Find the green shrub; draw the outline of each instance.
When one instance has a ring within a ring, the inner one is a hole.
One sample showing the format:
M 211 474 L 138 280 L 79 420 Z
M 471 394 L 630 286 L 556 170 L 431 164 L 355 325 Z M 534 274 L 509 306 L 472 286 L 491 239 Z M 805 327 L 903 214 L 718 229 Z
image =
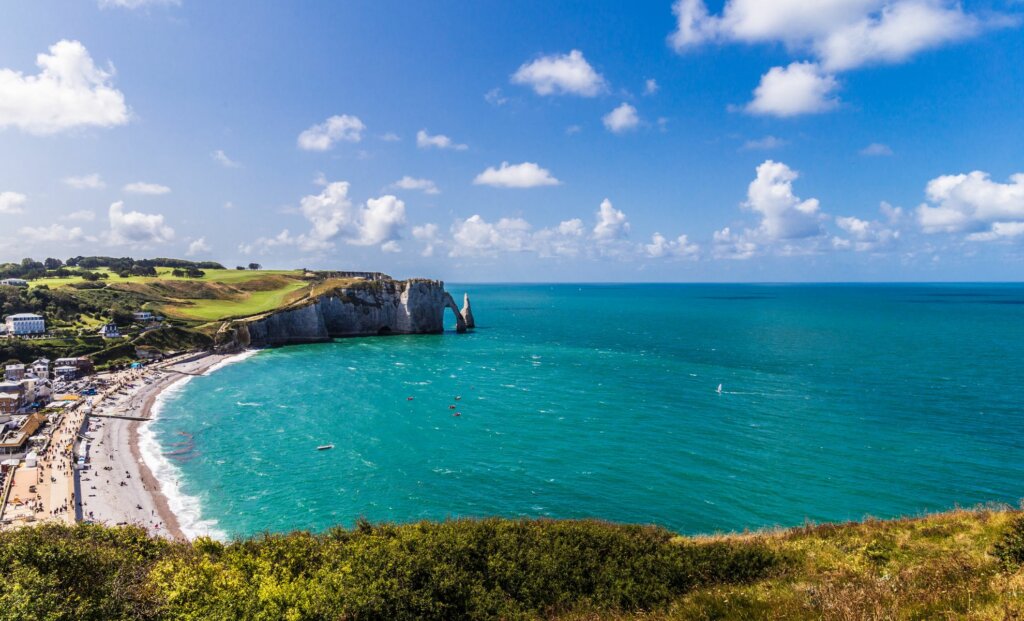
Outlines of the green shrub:
M 1024 516 L 1013 520 L 1009 528 L 994 545 L 993 554 L 999 561 L 1004 571 L 1016 571 L 1024 562 Z

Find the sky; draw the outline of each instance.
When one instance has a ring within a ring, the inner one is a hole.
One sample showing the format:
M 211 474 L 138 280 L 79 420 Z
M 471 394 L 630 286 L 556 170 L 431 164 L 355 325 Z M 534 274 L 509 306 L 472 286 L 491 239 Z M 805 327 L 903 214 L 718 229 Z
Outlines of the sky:
M 675 282 L 1018 281 L 1024 278 L 1024 2 L 1017 0 L 680 0 L 454 1 L 370 0 L 301 2 L 166 0 L 0 0 L 0 260 L 88 255 L 178 257 L 271 267 L 385 271 L 397 277 L 432 277 L 458 282 Z

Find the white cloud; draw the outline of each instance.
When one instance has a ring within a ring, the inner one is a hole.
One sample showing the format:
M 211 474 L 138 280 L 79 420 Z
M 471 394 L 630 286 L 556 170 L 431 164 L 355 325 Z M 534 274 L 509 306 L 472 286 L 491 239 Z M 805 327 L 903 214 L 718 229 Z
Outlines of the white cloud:
M 212 249 L 210 245 L 206 242 L 205 237 L 201 237 L 192 241 L 191 241 L 186 251 L 186 256 L 194 256 L 209 253 Z
M 582 131 L 582 126 L 574 124 L 567 127 L 565 131 L 566 135 L 574 135 Z
M 106 187 L 99 174 L 95 173 L 86 175 L 65 177 L 62 181 L 67 186 L 77 189 L 102 189 Z
M 32 227 L 24 227 L 19 230 L 19 235 L 21 240 L 31 243 L 48 242 L 73 242 L 80 241 L 86 238 L 83 230 L 79 227 L 68 227 L 57 223 L 46 226 Z
M 27 196 L 17 192 L 5 191 L 0 193 L 0 214 L 10 215 L 22 213 L 23 209 L 22 205 L 27 201 Z
M 644 249 L 648 257 L 655 258 L 671 257 L 680 258 L 697 258 L 699 251 L 699 245 L 690 242 L 687 235 L 680 235 L 674 240 L 669 240 L 657 232 L 652 236 L 651 243 L 644 246 Z
M 840 85 L 834 76 L 822 73 L 817 64 L 806 62 L 795 62 L 786 67 L 774 67 L 762 76 L 760 83 L 754 91 L 754 99 L 746 105 L 745 109 L 749 114 L 789 117 L 805 114 L 826 112 L 835 108 L 839 102 L 833 93 Z
M 745 260 L 753 257 L 759 249 L 758 245 L 751 239 L 748 233 L 733 232 L 729 226 L 713 233 L 713 257 L 737 260 Z
M 966 237 L 970 241 L 989 241 L 1014 239 L 1024 236 L 1024 222 L 995 222 L 989 231 L 974 233 Z
M 493 256 L 500 252 L 516 252 L 528 250 L 532 247 L 531 224 L 520 218 L 502 218 L 496 223 L 489 223 L 479 215 L 474 215 L 467 219 L 455 222 L 452 227 L 453 246 L 449 256 Z
M 49 54 L 42 53 L 37 56 L 36 63 L 41 71 L 35 75 L 26 75 L 10 69 L 0 69 L 0 128 L 15 127 L 32 134 L 51 134 L 75 128 L 91 126 L 110 127 L 126 124 L 129 119 L 129 112 L 122 93 L 111 86 L 114 69 L 112 65 L 105 70 L 96 67 L 86 48 L 78 41 L 62 40 L 49 48 Z
M 925 233 L 953 233 L 964 232 L 973 233 L 971 240 L 984 241 L 1008 237 L 1008 233 L 1018 230 L 1016 224 L 1024 221 L 1024 172 L 1010 176 L 1009 184 L 991 181 L 989 173 L 975 171 L 967 174 L 939 176 L 927 183 L 926 192 L 929 204 L 921 204 L 917 210 L 918 223 Z
M 493 88 L 484 95 L 485 101 L 495 106 L 502 106 L 508 102 L 508 98 L 503 95 L 500 88 Z
M 593 230 L 593 235 L 594 239 L 600 242 L 612 241 L 624 238 L 628 234 L 630 227 L 626 216 L 622 211 L 615 209 L 610 200 L 606 198 L 602 202 L 597 213 L 597 222 Z
M 550 171 L 540 167 L 537 163 L 525 162 L 519 164 L 511 165 L 507 162 L 502 162 L 499 168 L 489 167 L 475 178 L 473 184 L 478 185 L 486 185 L 494 187 L 513 188 L 528 188 L 559 185 L 560 181 L 551 175 Z
M 110 227 L 109 236 L 109 243 L 116 245 L 142 245 L 156 243 L 164 243 L 170 241 L 174 238 L 174 230 L 165 223 L 164 216 L 160 214 L 146 214 L 135 211 L 125 211 L 123 202 L 119 201 L 111 204 L 108 213 Z
M 421 255 L 425 257 L 430 257 L 434 255 L 436 247 L 443 243 L 439 234 L 439 227 L 435 224 L 429 223 L 424 225 L 414 226 L 411 231 L 413 238 L 424 244 Z
M 743 206 L 761 215 L 762 219 L 758 230 L 762 237 L 770 241 L 803 239 L 820 235 L 823 231 L 821 221 L 823 217 L 819 210 L 819 201 L 815 199 L 802 200 L 793 193 L 792 184 L 800 175 L 783 163 L 768 160 L 757 167 L 757 175 L 748 188 L 748 197 Z
M 99 6 L 102 8 L 118 8 L 135 9 L 150 6 L 180 6 L 182 0 L 99 0 Z
M 68 219 L 78 221 L 93 221 L 96 216 L 95 212 L 88 210 L 79 210 L 74 212 L 73 212 L 67 216 Z
M 393 132 L 389 132 L 380 136 L 380 140 L 387 142 L 397 142 L 401 140 L 400 136 Z
M 622 133 L 636 128 L 639 124 L 639 119 L 636 108 L 627 103 L 623 103 L 602 118 L 605 128 L 614 133 Z
M 710 15 L 703 0 L 677 0 L 673 8 L 677 18 L 677 29 L 669 38 L 670 45 L 680 52 L 708 42 L 781 43 L 793 53 L 808 53 L 819 59 L 827 71 L 848 70 L 868 64 L 903 62 L 918 52 L 975 36 L 986 28 L 1004 26 L 1017 22 L 1012 18 L 998 15 L 984 19 L 965 12 L 957 0 L 821 0 L 814 2 L 803 0 L 727 0 L 721 15 Z
M 286 229 L 275 237 L 258 239 L 252 244 L 240 246 L 244 252 L 263 251 L 278 246 L 294 245 L 305 251 L 323 251 L 331 248 L 337 239 L 351 245 L 364 246 L 381 245 L 384 251 L 395 251 L 398 245 L 387 242 L 397 242 L 401 228 L 406 222 L 404 202 L 392 195 L 369 199 L 363 206 L 356 206 L 349 197 L 350 184 L 346 182 L 329 182 L 319 194 L 306 196 L 301 199 L 299 211 L 311 225 L 311 229 L 306 233 L 294 237 Z
M 171 189 L 167 186 L 154 183 L 140 182 L 128 183 L 122 188 L 124 192 L 133 194 L 152 195 L 160 195 L 170 193 Z
M 875 252 L 887 249 L 899 240 L 901 233 L 898 228 L 902 215 L 902 211 L 883 202 L 880 208 L 883 214 L 887 216 L 888 222 L 883 223 L 876 220 L 866 220 L 854 217 L 836 217 L 835 222 L 838 228 L 845 233 L 846 237 L 833 237 L 832 244 L 835 249 L 852 249 L 858 252 Z
M 361 141 L 365 125 L 358 117 L 347 115 L 336 115 L 328 118 L 325 122 L 312 126 L 299 134 L 297 141 L 298 145 L 302 150 L 325 151 L 330 149 L 339 141 L 351 142 L 355 143 Z
M 860 150 L 860 155 L 871 157 L 893 156 L 893 150 L 887 145 L 879 143 L 873 143 Z
M 568 54 L 543 56 L 533 61 L 523 64 L 511 77 L 511 83 L 530 86 L 539 95 L 571 94 L 592 98 L 607 89 L 606 80 L 587 62 L 580 50 L 573 50 Z
M 645 80 L 644 95 L 648 96 L 653 95 L 657 93 L 660 87 L 655 79 L 652 78 Z
M 440 190 L 437 187 L 434 181 L 422 178 L 414 178 L 410 176 L 403 176 L 401 179 L 392 184 L 392 187 L 407 190 L 419 190 L 424 192 L 425 194 L 434 195 L 440 194 Z
M 222 149 L 218 149 L 211 153 L 211 157 L 218 163 L 227 168 L 240 168 L 241 164 L 239 162 L 232 160 Z
M 447 136 L 441 134 L 435 135 L 431 135 L 424 129 L 417 132 L 417 146 L 424 149 L 429 148 L 464 150 L 468 149 L 468 145 L 455 143 L 452 139 Z
M 745 151 L 758 150 L 773 150 L 789 145 L 788 141 L 771 135 L 767 135 L 762 138 L 749 140 L 744 143 L 741 149 Z

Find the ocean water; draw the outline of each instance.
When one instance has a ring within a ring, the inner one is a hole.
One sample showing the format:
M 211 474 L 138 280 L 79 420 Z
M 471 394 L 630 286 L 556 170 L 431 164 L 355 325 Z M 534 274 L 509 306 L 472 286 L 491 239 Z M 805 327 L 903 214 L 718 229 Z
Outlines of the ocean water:
M 462 516 L 594 517 L 623 522 L 658 524 L 686 534 L 911 514 L 991 501 L 1018 503 L 1024 487 L 1024 285 L 612 285 L 448 286 L 455 296 L 470 291 L 479 328 L 472 334 L 364 338 L 262 351 L 207 376 L 195 378 L 167 395 L 150 433 L 164 454 L 162 473 L 190 531 L 226 536 L 353 524 L 357 518 L 401 522 Z

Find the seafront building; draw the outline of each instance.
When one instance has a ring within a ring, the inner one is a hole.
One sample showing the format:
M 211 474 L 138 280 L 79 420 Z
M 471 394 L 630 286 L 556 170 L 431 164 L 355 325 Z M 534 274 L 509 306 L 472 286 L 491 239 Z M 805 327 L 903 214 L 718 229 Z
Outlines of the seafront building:
M 20 313 L 7 316 L 5 319 L 5 324 L 8 336 L 18 336 L 45 333 L 45 321 L 43 317 L 39 315 L 30 313 Z
M 4 375 L 5 381 L 12 382 L 17 382 L 23 380 L 26 375 L 26 368 L 24 364 L 12 364 L 10 365 L 6 365 Z

